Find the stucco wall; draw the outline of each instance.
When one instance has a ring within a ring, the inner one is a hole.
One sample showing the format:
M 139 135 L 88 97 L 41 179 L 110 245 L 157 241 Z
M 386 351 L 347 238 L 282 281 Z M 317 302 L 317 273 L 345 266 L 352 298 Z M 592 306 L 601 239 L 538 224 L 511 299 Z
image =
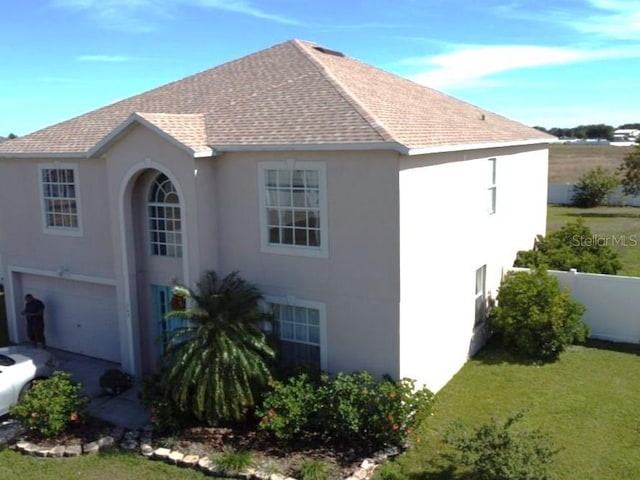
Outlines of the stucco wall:
M 433 390 L 439 390 L 479 346 L 481 329 L 474 331 L 475 309 L 475 272 L 480 266 L 487 265 L 487 290 L 495 296 L 503 266 L 512 264 L 517 250 L 531 248 L 536 234 L 545 232 L 546 203 L 547 149 L 531 147 L 527 148 L 511 148 L 408 157 L 400 162 L 400 183 L 401 359 L 401 375 L 417 379 Z M 488 214 L 489 158 L 497 158 L 497 201 L 495 214 Z
M 366 153 L 331 152 L 305 153 L 292 152 L 248 153 L 227 153 L 216 159 L 216 198 L 220 252 L 219 266 L 223 273 L 238 269 L 243 277 L 256 283 L 266 295 L 293 297 L 297 299 L 326 303 L 328 371 L 367 369 L 377 374 L 396 375 L 399 355 L 398 328 L 399 277 L 398 264 L 398 201 L 397 160 L 394 154 L 376 152 Z M 281 161 L 289 159 L 325 162 L 327 174 L 329 258 L 314 258 L 261 252 L 258 187 L 258 162 Z

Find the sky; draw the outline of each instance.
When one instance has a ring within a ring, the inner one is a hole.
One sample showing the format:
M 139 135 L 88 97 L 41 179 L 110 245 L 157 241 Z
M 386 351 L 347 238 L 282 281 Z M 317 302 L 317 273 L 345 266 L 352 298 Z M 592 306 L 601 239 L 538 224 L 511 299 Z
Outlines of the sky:
M 5 0 L 0 3 L 0 136 L 25 134 L 293 38 L 311 41 L 531 126 L 568 127 L 593 123 L 620 124 L 640 122 L 640 0 L 558 0 L 547 2 L 524 0 L 69 0 Z

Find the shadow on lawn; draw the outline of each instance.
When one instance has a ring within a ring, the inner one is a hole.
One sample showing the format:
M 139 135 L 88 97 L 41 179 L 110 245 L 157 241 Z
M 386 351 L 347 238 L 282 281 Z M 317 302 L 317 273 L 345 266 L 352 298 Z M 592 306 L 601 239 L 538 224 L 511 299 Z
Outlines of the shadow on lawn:
M 636 344 L 625 343 L 621 343 L 602 340 L 590 339 L 583 345 L 587 348 L 599 349 L 623 353 L 629 353 L 637 355 L 640 355 L 640 345 Z
M 635 218 L 640 219 L 640 207 L 637 213 L 625 212 L 621 212 L 617 213 L 613 212 L 587 212 L 573 213 L 574 212 L 562 214 L 569 217 L 599 218 Z
M 526 365 L 542 365 L 554 363 L 560 358 L 545 360 L 533 359 L 517 355 L 507 351 L 501 346 L 499 341 L 496 337 L 492 337 L 487 343 L 473 358 L 474 361 L 489 365 L 509 364 Z M 584 344 L 575 346 L 581 346 L 585 348 L 599 349 L 624 353 L 634 354 L 640 356 L 640 344 L 621 343 L 609 341 L 592 339 L 588 339 Z
M 543 360 L 537 359 L 532 359 L 525 356 L 521 356 L 507 351 L 501 346 L 498 338 L 494 335 L 478 353 L 473 358 L 473 360 L 489 365 L 507 364 L 528 365 L 540 365 L 554 363 L 558 359 Z

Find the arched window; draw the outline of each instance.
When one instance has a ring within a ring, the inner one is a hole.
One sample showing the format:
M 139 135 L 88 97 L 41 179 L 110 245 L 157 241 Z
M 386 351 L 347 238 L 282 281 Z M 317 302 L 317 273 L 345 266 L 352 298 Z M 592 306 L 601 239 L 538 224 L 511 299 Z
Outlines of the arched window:
M 177 191 L 172 183 L 165 174 L 161 173 L 155 177 L 150 189 L 148 199 L 148 214 L 151 254 L 159 256 L 176 257 L 182 257 L 181 213 Z

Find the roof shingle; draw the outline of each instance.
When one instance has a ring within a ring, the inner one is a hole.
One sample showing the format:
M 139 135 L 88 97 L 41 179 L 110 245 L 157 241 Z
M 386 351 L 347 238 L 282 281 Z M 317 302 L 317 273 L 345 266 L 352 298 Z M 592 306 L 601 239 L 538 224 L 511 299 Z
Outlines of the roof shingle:
M 402 151 L 469 144 L 549 141 L 552 137 L 534 129 L 348 57 L 335 54 L 308 42 L 291 40 L 55 125 L 0 145 L 0 156 L 62 154 L 87 155 L 108 139 L 118 127 L 135 113 L 143 119 L 195 152 L 212 148 L 222 151 L 243 146 L 278 146 L 282 145 L 339 147 L 344 145 L 381 146 Z

